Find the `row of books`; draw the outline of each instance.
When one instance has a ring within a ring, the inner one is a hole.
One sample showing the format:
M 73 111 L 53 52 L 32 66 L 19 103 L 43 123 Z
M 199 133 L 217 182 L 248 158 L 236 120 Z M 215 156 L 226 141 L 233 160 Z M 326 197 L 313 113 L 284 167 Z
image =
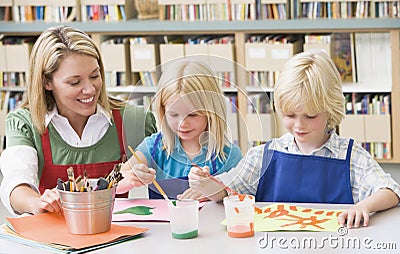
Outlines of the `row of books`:
M 176 1 L 160 0 L 158 1 L 160 8 L 160 20 L 192 21 L 219 21 L 224 20 L 228 21 L 233 20 L 245 20 L 268 19 L 270 18 L 275 19 L 279 18 L 284 19 L 286 18 L 287 3 L 279 0 L 266 3 L 260 0 L 254 1 L 249 0 L 237 1 L 223 1 L 207 0 L 190 2 L 192 1 Z
M 344 2 L 321 2 L 315 1 L 313 2 L 305 2 L 301 4 L 302 9 L 301 16 L 303 18 L 309 18 L 313 19 L 320 18 L 336 19 L 353 18 L 399 18 L 399 1 L 383 2 L 364 1 Z
M 15 86 L 21 87 L 25 86 L 26 82 L 26 73 L 24 72 L 0 72 L 0 87 L 17 87 Z
M 174 0 L 159 0 L 159 20 L 195 21 L 268 20 L 306 18 L 325 18 L 332 19 L 355 18 L 400 18 L 400 1 L 395 0 L 341 1 L 276 0 L 196 0 L 190 1 Z M 48 5 L 33 4 L 25 1 L 17 5 L 10 0 L 0 4 L 0 20 L 7 21 L 27 22 L 37 20 L 56 22 L 87 21 L 93 20 L 114 21 L 122 21 L 136 17 L 137 11 L 133 5 L 133 1 L 102 1 L 95 5 L 88 4 L 92 1 L 81 1 L 81 6 L 74 0 L 57 3 L 50 1 Z
M 41 21 L 52 22 L 71 22 L 77 20 L 77 12 L 76 7 L 72 6 L 53 6 L 50 5 L 46 6 L 15 6 L 14 8 L 13 17 L 14 21 L 19 22 Z
M 127 16 L 126 12 L 125 7 L 124 5 L 85 5 L 87 6 L 82 6 L 81 13 L 82 21 L 90 21 L 88 20 L 96 21 L 100 20 L 105 21 L 125 21 L 127 20 Z
M 231 20 L 259 20 L 301 18 L 328 18 L 332 19 L 345 18 L 365 18 L 369 17 L 384 18 L 399 18 L 399 1 L 395 0 L 383 1 L 377 0 L 361 1 L 333 1 L 283 0 L 237 0 L 233 1 L 225 0 L 176 1 L 166 0 L 158 0 L 160 7 L 160 20 L 198 21 Z
M 0 20 L 6 21 L 27 22 L 35 21 L 56 22 L 90 21 L 102 20 L 103 21 L 124 21 L 136 17 L 137 12 L 134 6 L 134 1 L 120 0 L 102 0 L 98 1 L 86 0 L 62 0 L 58 1 L 48 0 L 42 0 L 38 3 L 26 0 L 5 0 L 0 2 Z
M 29 57 L 30 51 L 32 47 L 34 38 L 32 37 L 6 37 L 0 38 L 0 87 L 6 87 L 25 86 L 27 71 L 28 73 Z
M 349 94 L 346 94 L 345 99 L 346 97 L 346 114 L 350 114 L 359 115 L 363 114 L 372 115 L 390 115 L 390 94 L 362 94 L 353 93 Z
M 346 101 L 346 116 L 339 129 L 339 133 L 344 136 L 352 137 L 362 144 L 365 149 L 376 159 L 391 159 L 391 99 L 390 94 L 351 93 L 345 95 Z

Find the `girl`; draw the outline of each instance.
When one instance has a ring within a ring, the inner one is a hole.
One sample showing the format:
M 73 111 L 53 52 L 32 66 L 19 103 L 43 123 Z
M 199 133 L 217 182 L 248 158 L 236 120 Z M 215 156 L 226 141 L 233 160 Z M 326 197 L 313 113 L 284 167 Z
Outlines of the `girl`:
M 165 70 L 158 84 L 159 89 L 155 97 L 155 107 L 161 131 L 145 139 L 137 148 L 137 154 L 141 161 L 139 162 L 133 157 L 128 161 L 131 167 L 123 167 L 123 172 L 129 172 L 132 168 L 136 175 L 137 179 L 123 179 L 118 186 L 119 191 L 124 192 L 135 186 L 149 184 L 152 179 L 150 175 L 154 175 L 169 197 L 173 198 L 185 191 L 179 198 L 198 198 L 199 194 L 188 189 L 187 177 L 190 169 L 194 164 L 209 168 L 211 174 L 219 174 L 227 171 L 236 165 L 240 160 L 242 156 L 239 148 L 228 141 L 227 134 L 226 113 L 226 104 L 224 96 L 219 88 L 215 74 L 203 63 L 184 59 L 170 65 L 172 68 Z M 154 188 L 150 186 L 150 198 L 160 197 L 153 192 Z
M 347 227 L 358 227 L 363 219 L 363 226 L 368 226 L 369 213 L 384 210 L 399 204 L 400 187 L 360 145 L 352 139 L 340 137 L 335 133 L 335 129 L 340 123 L 344 117 L 344 99 L 340 77 L 336 67 L 327 54 L 322 51 L 312 51 L 298 54 L 290 59 L 282 69 L 274 90 L 274 98 L 277 111 L 283 116 L 283 123 L 289 133 L 268 142 L 264 145 L 252 148 L 235 168 L 219 177 L 220 180 L 236 191 L 255 195 L 257 201 L 281 202 L 310 202 L 356 204 L 339 216 L 339 222 L 342 227 L 347 219 Z M 220 200 L 228 194 L 223 190 L 218 189 L 213 182 L 208 179 L 205 171 L 197 168 L 192 168 L 189 177 L 191 187 L 214 200 Z

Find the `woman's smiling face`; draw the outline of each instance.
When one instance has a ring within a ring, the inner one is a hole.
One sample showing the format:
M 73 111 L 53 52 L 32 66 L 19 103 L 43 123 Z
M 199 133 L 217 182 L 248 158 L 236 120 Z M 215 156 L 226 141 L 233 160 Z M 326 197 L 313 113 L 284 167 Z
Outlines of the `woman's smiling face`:
M 61 60 L 58 70 L 53 75 L 52 79 L 46 85 L 46 90 L 52 91 L 59 113 L 71 121 L 73 119 L 77 120 L 81 118 L 86 121 L 88 117 L 96 112 L 97 103 L 103 83 L 100 73 L 100 68 L 97 59 L 91 56 L 80 54 L 72 54 Z

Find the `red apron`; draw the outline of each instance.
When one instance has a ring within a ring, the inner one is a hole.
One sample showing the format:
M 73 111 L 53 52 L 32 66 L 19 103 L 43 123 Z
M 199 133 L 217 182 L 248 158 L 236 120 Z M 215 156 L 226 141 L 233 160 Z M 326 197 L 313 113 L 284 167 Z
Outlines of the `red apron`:
M 57 179 L 60 178 L 64 181 L 68 180 L 67 172 L 66 168 L 73 167 L 75 176 L 83 175 L 84 170 L 86 169 L 87 173 L 90 178 L 97 178 L 106 176 L 113 168 L 115 164 L 121 163 L 123 158 L 125 157 L 123 143 L 122 119 L 120 113 L 117 109 L 112 111 L 117 130 L 120 148 L 120 153 L 121 155 L 119 160 L 108 162 L 103 162 L 88 164 L 80 164 L 58 165 L 53 164 L 51 148 L 48 130 L 47 127 L 45 133 L 41 136 L 42 142 L 42 146 L 44 157 L 44 165 L 41 176 L 40 180 L 39 189 L 42 194 L 45 189 L 50 189 L 54 188 L 57 184 Z M 127 197 L 128 192 L 123 196 Z

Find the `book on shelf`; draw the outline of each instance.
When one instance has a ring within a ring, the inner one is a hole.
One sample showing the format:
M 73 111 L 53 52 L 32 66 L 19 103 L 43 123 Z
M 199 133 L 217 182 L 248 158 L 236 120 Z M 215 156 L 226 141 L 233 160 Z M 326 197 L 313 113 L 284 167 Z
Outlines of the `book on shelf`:
M 38 3 L 32 3 L 25 1 L 19 1 L 14 4 L 14 21 L 21 22 L 39 21 L 54 22 L 70 22 L 78 20 L 78 7 L 76 1 L 64 1 L 60 3 L 57 3 L 53 1 L 49 1 L 47 5 L 45 1 Z
M 104 65 L 105 75 L 105 84 L 109 87 L 120 86 L 124 86 L 130 84 L 131 80 L 127 77 L 126 73 L 130 70 L 129 43 L 127 38 L 123 37 L 113 37 L 109 39 L 102 42 L 100 48 L 102 55 Z
M 354 37 L 353 33 L 333 33 L 332 36 L 332 58 L 338 70 L 340 75 L 343 82 L 355 82 L 356 80 L 355 60 Z
M 330 34 L 313 34 L 305 35 L 305 44 L 303 45 L 304 51 L 316 49 L 320 49 L 325 51 L 332 59 L 336 66 L 343 82 L 356 82 L 355 58 L 354 54 L 355 54 L 353 34 L 351 33 L 334 33 Z
M 374 1 L 371 0 L 367 1 L 355 1 L 351 0 L 347 1 L 338 1 L 334 0 L 320 1 L 300 0 L 300 10 L 294 10 L 296 16 L 298 17 L 312 19 L 326 18 L 331 19 L 359 18 L 368 18 L 375 17 L 372 8 Z
M 400 2 L 397 0 L 391 0 L 387 1 L 379 0 L 374 0 L 372 4 L 372 11 L 376 18 L 400 18 Z
M 129 48 L 130 60 L 131 65 L 130 68 L 129 73 L 131 73 L 131 78 L 132 84 L 136 85 L 140 85 L 149 87 L 156 86 L 159 79 L 160 71 L 158 67 L 159 63 L 158 42 L 155 37 L 128 37 L 129 44 Z
M 122 0 L 109 1 L 105 0 L 94 1 L 92 0 L 80 0 L 81 12 L 81 21 L 104 21 L 108 22 L 123 21 L 136 17 L 137 11 L 134 5 L 134 1 Z
M 230 8 L 231 12 L 231 20 L 239 20 L 243 21 L 250 20 L 255 20 L 257 19 L 256 14 L 256 5 L 255 0 L 230 0 L 230 4 L 231 4 Z
M 376 159 L 389 159 L 392 157 L 391 152 L 391 123 L 390 94 L 380 94 L 358 93 L 345 94 L 346 104 L 346 116 L 339 128 L 340 135 L 350 137 L 355 139 Z
M 271 20 L 287 19 L 290 17 L 289 8 L 289 4 L 287 0 L 259 0 L 257 1 L 256 2 L 256 10 L 260 10 L 258 12 L 257 19 L 264 20 Z
M 205 21 L 210 14 L 208 12 L 209 8 L 206 3 L 206 0 L 158 0 L 159 8 L 160 8 L 159 15 L 159 20 L 182 21 Z
M 230 4 L 229 0 L 206 0 L 206 6 L 207 20 L 210 21 L 223 21 L 223 20 L 227 21 L 231 20 Z
M 31 49 L 33 45 L 32 42 L 35 39 L 31 37 L 17 37 L 11 36 L 9 37 L 4 37 L 0 39 L 0 87 L 20 87 L 25 86 L 28 72 L 29 62 L 29 57 Z
M 380 83 L 382 87 L 391 87 L 392 70 L 391 63 L 392 62 L 390 34 L 388 33 L 355 33 L 355 55 L 357 79 L 358 83 Z
M 12 11 L 12 7 L 11 5 L 9 6 L 0 6 L 0 21 L 11 21 L 13 20 Z

